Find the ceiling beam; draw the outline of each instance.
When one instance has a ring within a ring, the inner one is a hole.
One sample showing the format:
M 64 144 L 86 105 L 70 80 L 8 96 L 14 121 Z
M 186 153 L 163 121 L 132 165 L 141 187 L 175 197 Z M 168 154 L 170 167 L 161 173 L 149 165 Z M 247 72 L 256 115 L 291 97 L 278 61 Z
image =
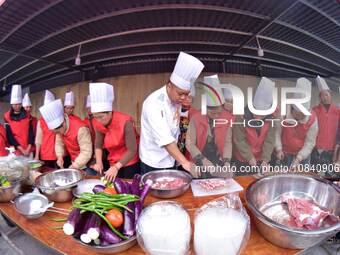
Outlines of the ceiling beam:
M 226 56 L 225 60 L 230 57 L 232 56 L 240 50 L 246 45 L 250 42 L 258 35 L 263 32 L 273 24 L 277 21 L 279 20 L 279 18 L 286 14 L 288 12 L 297 5 L 299 1 L 297 0 L 296 0 L 293 3 L 275 17 L 269 20 L 269 22 L 264 26 L 257 31 L 253 33 L 250 37 L 240 44 L 238 48 L 228 54 L 228 56 Z

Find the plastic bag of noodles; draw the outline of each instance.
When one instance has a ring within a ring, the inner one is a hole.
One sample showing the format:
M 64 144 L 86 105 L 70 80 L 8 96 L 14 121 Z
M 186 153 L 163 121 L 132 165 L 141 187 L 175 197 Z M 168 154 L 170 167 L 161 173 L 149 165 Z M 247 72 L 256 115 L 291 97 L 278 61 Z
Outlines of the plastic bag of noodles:
M 239 255 L 248 242 L 250 234 L 250 219 L 238 195 L 239 194 L 227 194 L 227 195 L 212 201 L 204 205 L 195 212 L 194 248 L 197 255 L 208 255 L 212 254 L 217 255 Z

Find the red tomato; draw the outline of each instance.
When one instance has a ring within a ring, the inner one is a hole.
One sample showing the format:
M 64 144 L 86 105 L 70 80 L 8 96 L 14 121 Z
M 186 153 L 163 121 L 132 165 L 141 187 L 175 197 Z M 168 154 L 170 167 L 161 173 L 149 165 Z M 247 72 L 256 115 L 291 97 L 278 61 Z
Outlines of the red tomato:
M 113 188 L 107 187 L 103 190 L 104 193 L 114 195 L 118 193 L 116 191 L 115 188 L 111 187 Z
M 117 209 L 111 209 L 111 210 L 107 212 L 105 216 L 110 223 L 111 223 L 113 227 L 117 228 L 121 226 L 122 225 L 124 220 L 123 219 L 123 214 Z

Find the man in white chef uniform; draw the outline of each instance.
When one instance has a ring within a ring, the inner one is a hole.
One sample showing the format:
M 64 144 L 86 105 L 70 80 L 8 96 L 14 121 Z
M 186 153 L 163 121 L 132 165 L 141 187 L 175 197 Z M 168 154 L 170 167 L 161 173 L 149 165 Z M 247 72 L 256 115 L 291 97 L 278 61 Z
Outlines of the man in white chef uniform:
M 191 86 L 193 86 L 195 81 L 200 74 L 204 66 L 202 62 L 196 58 L 183 52 L 180 52 L 174 69 L 169 81 L 166 85 L 150 94 L 143 103 L 141 121 L 141 134 L 139 150 L 141 165 L 141 170 L 142 174 L 152 171 L 164 169 L 173 168 L 175 164 L 175 160 L 186 170 L 190 172 L 193 176 L 197 176 L 195 169 L 194 164 L 187 160 L 180 151 L 177 145 L 177 141 L 179 133 L 179 122 L 182 102 L 189 96 Z

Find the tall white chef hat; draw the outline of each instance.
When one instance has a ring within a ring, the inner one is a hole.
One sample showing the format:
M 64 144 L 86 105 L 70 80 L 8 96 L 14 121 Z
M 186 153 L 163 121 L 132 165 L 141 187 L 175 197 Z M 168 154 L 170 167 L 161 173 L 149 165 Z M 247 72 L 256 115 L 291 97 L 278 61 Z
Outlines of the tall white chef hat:
M 74 94 L 71 90 L 69 93 L 68 91 L 65 95 L 64 106 L 75 106 L 75 99 Z
M 39 108 L 39 110 L 42 116 L 46 122 L 49 129 L 52 130 L 58 127 L 63 123 L 64 119 L 64 111 L 61 99 L 58 99 L 53 101 L 46 104 Z
M 193 84 L 200 74 L 204 67 L 204 64 L 198 59 L 186 53 L 182 52 L 181 51 L 178 57 L 173 71 L 170 77 L 170 81 L 175 85 L 180 88 L 184 90 L 190 90 L 191 85 Z
M 270 108 L 273 102 L 273 94 L 275 86 L 275 83 L 269 79 L 265 77 L 262 77 L 260 82 L 255 93 L 255 95 L 253 101 L 253 105 L 256 110 L 266 110 Z
M 307 79 L 302 77 L 302 78 L 297 79 L 296 86 L 297 88 L 301 88 L 302 89 L 308 94 L 308 93 L 311 94 L 312 89 L 312 85 L 310 81 Z M 309 110 L 311 105 L 311 100 L 309 100 L 308 102 L 301 104 L 308 110 Z M 304 96 L 303 94 L 299 93 L 294 93 L 293 96 L 293 98 L 303 98 Z M 294 105 L 292 106 L 295 110 L 299 111 L 301 110 Z
M 21 104 L 22 102 L 22 90 L 21 85 L 14 85 L 12 86 L 11 95 L 10 104 Z
M 49 103 L 55 100 L 55 96 L 48 90 L 45 91 L 44 101 L 44 105 Z
M 320 92 L 326 90 L 330 90 L 330 89 L 327 84 L 324 78 L 323 78 L 318 75 L 316 78 L 316 83 Z
M 90 83 L 89 86 L 91 105 L 91 111 L 92 113 L 105 112 L 112 111 L 112 106 L 114 99 L 114 95 L 113 86 L 109 84 L 105 83 Z
M 220 84 L 219 79 L 217 75 L 213 75 L 211 76 L 205 76 L 204 79 L 205 86 L 203 86 L 205 95 L 206 95 L 206 102 L 208 107 L 215 107 L 223 105 L 225 103 L 223 93 L 220 87 Z
M 23 100 L 22 101 L 22 106 L 25 107 L 32 106 L 32 104 L 29 96 L 27 92 L 24 96 Z

